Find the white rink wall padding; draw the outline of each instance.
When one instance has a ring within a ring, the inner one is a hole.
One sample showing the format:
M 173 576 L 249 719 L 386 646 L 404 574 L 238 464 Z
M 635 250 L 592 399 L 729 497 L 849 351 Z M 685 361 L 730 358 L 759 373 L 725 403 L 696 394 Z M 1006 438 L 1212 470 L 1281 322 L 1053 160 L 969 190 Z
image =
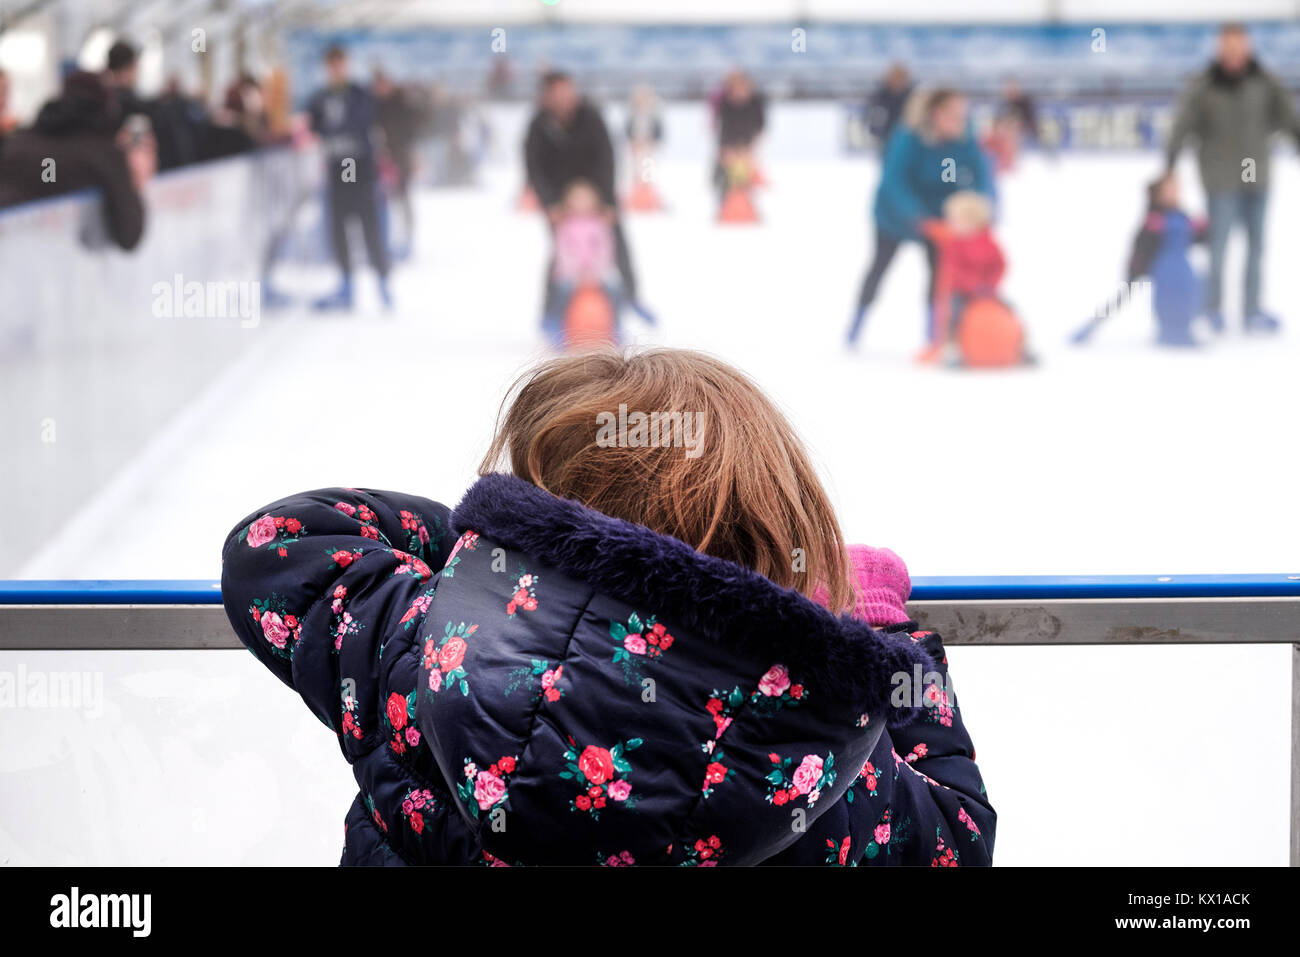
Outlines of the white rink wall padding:
M 1300 280 L 1289 261 L 1300 240 L 1300 168 L 1290 151 L 1275 166 L 1264 299 L 1288 325 L 1279 339 L 1249 341 L 1234 333 L 1196 354 L 1169 354 L 1152 348 L 1153 322 L 1140 305 L 1106 325 L 1088 350 L 1070 349 L 1063 341 L 1117 285 L 1142 210 L 1144 185 L 1161 164 L 1155 153 L 1032 155 L 1002 184 L 999 235 L 1011 264 L 1004 291 L 1023 317 L 1041 364 L 1032 370 L 977 375 L 918 369 L 911 360 L 921 343 L 923 262 L 918 249 L 904 250 L 885 282 L 858 356 L 840 347 L 868 253 L 875 160 L 842 157 L 812 130 L 835 129 L 816 106 L 776 110 L 757 228 L 715 226 L 702 111 L 674 112 L 657 179 L 670 211 L 626 221 L 646 300 L 662 320 L 654 331 L 628 320 L 635 341 L 709 349 L 745 369 L 776 396 L 807 439 L 832 489 L 849 539 L 895 548 L 918 575 L 1294 572 L 1300 513 L 1288 506 L 1300 478 L 1300 455 L 1282 425 L 1295 406 L 1294 374 L 1300 355 Z M 223 535 L 252 508 L 292 491 L 333 484 L 405 489 L 453 503 L 472 479 L 507 382 L 543 352 L 537 324 L 547 240 L 539 218 L 517 213 L 519 121 L 499 124 L 497 151 L 478 188 L 419 192 L 416 257 L 394 274 L 395 314 L 376 313 L 371 275 L 357 271 L 361 308 L 355 318 L 316 318 L 301 309 L 186 337 L 184 325 L 167 328 L 176 351 L 149 368 L 179 399 L 124 459 L 110 448 L 89 457 L 76 495 L 49 496 L 51 515 L 6 517 L 6 545 L 38 518 L 49 526 L 11 558 L 16 578 L 217 578 Z M 952 649 L 954 682 L 1000 819 L 998 864 L 1284 864 L 1286 860 L 1290 650 L 1283 646 Z M 245 652 L 0 652 L 0 671 L 88 672 L 102 676 L 102 711 L 26 707 L 0 710 L 0 863 L 336 863 L 354 786 L 331 734 Z M 46 454 L 46 472 L 24 481 L 56 484 L 81 443 L 112 440 L 112 429 L 61 429 L 52 450 L 39 448 L 41 402 L 0 382 L 17 455 Z M 291 267 L 278 274 L 280 288 L 303 299 L 333 284 L 329 268 Z M 203 346 L 226 360 L 195 384 L 184 357 Z M 1236 239 L 1229 255 L 1229 326 L 1235 328 L 1242 252 Z M 64 397 L 91 410 L 107 390 L 128 388 L 101 369 L 101 389 Z M 1190 159 L 1181 168 L 1189 207 L 1203 209 Z M 33 500 L 8 470 L 1 473 L 6 501 Z M 1225 789 L 1227 765 L 1250 770 Z

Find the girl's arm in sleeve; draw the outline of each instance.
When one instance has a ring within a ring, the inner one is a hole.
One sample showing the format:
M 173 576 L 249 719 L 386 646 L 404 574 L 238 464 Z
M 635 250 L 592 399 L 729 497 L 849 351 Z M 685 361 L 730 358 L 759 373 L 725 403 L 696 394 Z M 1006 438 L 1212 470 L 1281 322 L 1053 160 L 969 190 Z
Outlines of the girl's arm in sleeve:
M 425 498 L 381 491 L 334 488 L 310 491 L 279 500 L 247 516 L 227 536 L 223 550 L 222 598 L 229 620 L 243 644 L 282 681 L 299 692 L 313 712 L 337 734 L 343 735 L 349 711 L 345 683 L 364 688 L 378 682 L 379 658 L 386 639 L 419 612 L 421 597 L 430 593 L 456 541 L 450 522 L 450 509 Z

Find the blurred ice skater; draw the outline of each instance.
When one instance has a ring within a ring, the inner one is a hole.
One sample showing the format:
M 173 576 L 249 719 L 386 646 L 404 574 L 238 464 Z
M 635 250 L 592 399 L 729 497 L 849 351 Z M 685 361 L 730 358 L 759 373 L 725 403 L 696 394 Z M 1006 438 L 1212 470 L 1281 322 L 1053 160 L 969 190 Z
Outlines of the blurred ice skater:
M 528 182 L 546 213 L 553 230 L 563 216 L 562 201 L 569 187 L 578 179 L 589 182 L 602 202 L 614 215 L 612 226 L 615 245 L 615 256 L 623 293 L 628 305 L 649 321 L 654 320 L 639 303 L 636 282 L 625 234 L 618 216 L 615 186 L 614 152 L 608 131 L 598 108 L 580 94 L 572 77 L 562 72 L 549 72 L 543 76 L 537 110 L 529 123 L 524 145 L 524 157 Z M 543 311 L 544 316 L 554 314 L 556 304 L 551 300 L 554 265 L 552 261 L 546 272 L 547 297 Z
M 376 106 L 377 124 L 382 133 L 384 147 L 380 163 L 380 172 L 388 193 L 394 198 L 402 216 L 402 243 L 389 245 L 396 259 L 402 260 L 410 256 L 414 230 L 414 214 L 410 196 L 410 186 L 415 164 L 415 135 L 418 118 L 416 109 L 405 89 L 398 85 L 381 69 L 373 71 L 372 88 Z
M 872 95 L 866 106 L 866 121 L 867 129 L 875 139 L 878 147 L 883 152 L 886 143 L 902 116 L 907 101 L 915 88 L 906 66 L 899 61 L 891 65 L 885 76 Z
M 1224 327 L 1222 307 L 1222 273 L 1228 237 L 1239 220 L 1245 227 L 1248 245 L 1244 281 L 1244 329 L 1267 332 L 1279 329 L 1279 319 L 1264 312 L 1260 301 L 1264 224 L 1270 176 L 1270 139 L 1275 132 L 1288 131 L 1300 141 L 1300 122 L 1285 86 L 1254 59 L 1250 37 L 1243 25 L 1229 24 L 1220 28 L 1216 61 L 1189 82 L 1179 106 L 1166 149 L 1166 170 L 1172 171 L 1180 151 L 1190 137 L 1196 140 L 1200 174 L 1207 198 L 1210 258 L 1206 287 L 1206 305 L 1212 327 L 1221 332 Z
M 380 297 L 386 309 L 392 307 L 388 285 L 389 257 L 381 226 L 379 181 L 375 150 L 372 138 L 376 123 L 374 101 L 369 91 L 350 79 L 347 54 L 341 47 L 333 46 L 324 54 L 329 84 L 312 98 L 309 111 L 312 129 L 320 138 L 326 166 L 326 200 L 334 254 L 342 275 L 339 288 L 333 293 L 314 301 L 317 310 L 352 309 L 353 289 L 347 230 L 349 221 L 360 221 L 369 261 L 378 275 Z
M 735 70 L 727 76 L 721 98 L 717 101 L 715 114 L 718 148 L 714 171 L 714 180 L 722 203 L 730 189 L 762 185 L 763 179 L 755 160 L 756 144 L 766 125 L 766 99 L 755 87 L 752 79 L 745 71 Z
M 926 221 L 942 218 L 944 203 L 952 193 L 971 190 L 993 200 L 994 192 L 988 160 L 976 138 L 970 123 L 967 98 L 953 88 L 917 92 L 909 102 L 903 122 L 891 134 L 882 163 L 881 176 L 874 203 L 875 245 L 873 257 L 865 276 L 847 338 L 850 348 L 855 345 L 884 275 L 901 245 L 907 241 L 920 242 L 925 248 L 929 266 L 926 333 L 928 340 L 933 324 L 929 306 L 934 302 L 938 250 L 921 229 Z
M 632 91 L 629 102 L 626 130 L 631 162 L 631 186 L 627 199 L 627 207 L 633 210 L 649 211 L 661 208 L 662 204 L 654 180 L 654 160 L 663 138 L 663 126 L 659 102 L 653 88 L 646 84 L 639 84 Z

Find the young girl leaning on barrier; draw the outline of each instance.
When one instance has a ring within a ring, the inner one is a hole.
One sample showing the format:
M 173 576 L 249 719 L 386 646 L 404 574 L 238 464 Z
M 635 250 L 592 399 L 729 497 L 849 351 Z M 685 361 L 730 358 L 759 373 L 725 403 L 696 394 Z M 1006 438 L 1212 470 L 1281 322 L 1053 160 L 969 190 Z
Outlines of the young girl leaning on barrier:
M 588 353 L 549 360 L 521 378 L 507 402 L 479 478 L 454 509 L 418 496 L 347 488 L 323 489 L 283 498 L 243 519 L 225 541 L 222 589 L 228 617 L 244 643 L 334 731 L 361 790 L 346 818 L 344 864 L 642 865 L 871 864 L 990 864 L 995 819 L 949 687 L 943 644 L 907 618 L 907 569 L 891 551 L 844 545 L 836 517 L 800 441 L 778 410 L 747 377 L 716 359 L 684 350 Z M 910 684 L 935 671 L 944 686 Z

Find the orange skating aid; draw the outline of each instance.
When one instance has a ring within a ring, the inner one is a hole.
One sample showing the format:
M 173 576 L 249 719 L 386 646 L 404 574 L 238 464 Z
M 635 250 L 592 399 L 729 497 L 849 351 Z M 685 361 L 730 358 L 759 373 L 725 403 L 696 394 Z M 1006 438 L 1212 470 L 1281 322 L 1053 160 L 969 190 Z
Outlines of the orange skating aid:
M 593 284 L 584 284 L 574 292 L 565 314 L 564 329 L 564 342 L 567 349 L 578 349 L 617 341 L 614 308 L 608 296 L 601 288 Z
M 722 223 L 739 224 L 757 223 L 759 218 L 748 188 L 732 187 L 726 193 L 718 215 L 718 221 Z
M 1024 333 L 1022 325 L 1012 310 L 996 299 L 986 298 L 972 301 L 964 310 L 958 326 L 957 339 L 964 364 L 970 367 L 1007 367 L 1021 364 L 1024 360 Z
M 624 203 L 629 210 L 640 212 L 656 212 L 662 209 L 662 202 L 652 183 L 641 179 L 632 188 L 627 195 Z

